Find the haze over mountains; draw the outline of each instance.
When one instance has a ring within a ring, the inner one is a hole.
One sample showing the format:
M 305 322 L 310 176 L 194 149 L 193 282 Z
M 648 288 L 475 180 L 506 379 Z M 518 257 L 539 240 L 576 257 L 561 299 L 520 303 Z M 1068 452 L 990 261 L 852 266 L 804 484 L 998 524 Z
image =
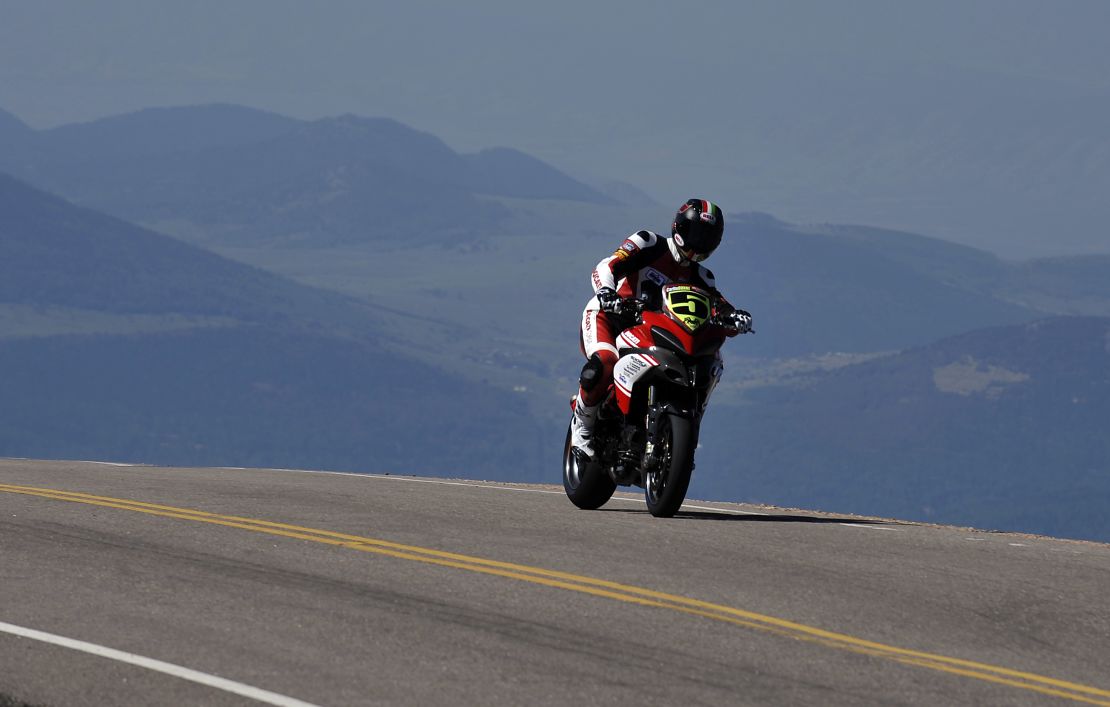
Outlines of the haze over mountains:
M 202 107 L 153 110 L 28 134 L 17 127 L 9 131 L 24 147 L 0 162 L 0 168 L 67 195 L 76 201 L 145 223 L 189 223 L 225 244 L 240 242 L 325 245 L 348 242 L 383 241 L 397 232 L 419 233 L 422 239 L 445 241 L 473 239 L 496 229 L 507 214 L 501 206 L 479 199 L 479 195 L 565 199 L 608 204 L 611 199 L 529 156 L 504 147 L 460 155 L 438 139 L 388 119 L 348 116 L 303 122 L 237 106 L 215 105 Z
M 461 155 L 437 138 L 389 120 L 349 116 L 306 122 L 241 107 L 222 105 L 152 110 L 40 132 L 0 113 L 0 168 L 21 178 L 0 177 L 0 358 L 3 425 L 0 455 L 85 456 L 182 464 L 264 464 L 555 481 L 570 393 L 578 374 L 577 320 L 588 293 L 588 270 L 635 228 L 667 229 L 671 208 L 604 193 L 509 147 Z M 798 226 L 762 213 L 729 214 L 726 241 L 710 263 L 725 294 L 755 314 L 757 335 L 734 340 L 726 350 L 727 373 L 708 418 L 692 494 L 1108 538 L 1099 514 L 1110 489 L 1105 429 L 1110 392 L 1103 343 L 1110 310 L 1110 255 L 1008 262 L 982 251 L 912 234 L 857 226 Z M 57 192 L 82 207 L 43 193 L 25 182 Z
M 455 294 L 486 287 L 492 277 L 522 293 L 521 313 L 499 312 L 498 322 L 512 322 L 509 333 L 543 337 L 525 313 L 553 306 L 563 322 L 576 320 L 582 294 L 566 287 L 562 268 L 519 267 L 520 259 L 557 250 L 575 256 L 569 262 L 595 261 L 632 229 L 648 227 L 665 232 L 671 209 L 660 206 L 623 206 L 539 161 L 505 147 L 462 156 L 436 138 L 388 120 L 349 116 L 306 123 L 247 108 L 225 105 L 152 110 L 34 133 L 21 158 L 0 158 L 0 165 L 75 200 L 318 285 L 365 296 L 365 278 L 387 277 L 408 265 L 377 257 L 382 251 L 407 251 L 416 268 L 406 274 L 421 286 L 374 294 L 394 306 L 416 298 L 453 319 L 472 319 L 482 314 L 434 296 L 446 283 Z M 986 252 L 909 234 L 856 227 L 799 227 L 757 215 L 730 215 L 729 243 L 712 261 L 723 281 L 761 313 L 768 336 L 748 344 L 753 354 L 777 356 L 840 351 L 862 352 L 896 349 L 983 326 L 1017 322 L 1050 314 L 1110 314 L 1110 256 L 1008 263 Z M 462 270 L 438 262 L 440 249 L 478 248 L 473 258 L 455 252 L 453 262 L 468 262 Z M 360 254 L 365 261 L 354 279 L 341 270 Z
M 692 6 L 571 0 L 506 13 L 504 3 L 478 0 L 454 7 L 433 3 L 331 3 L 325 6 L 246 0 L 227 6 L 179 4 L 152 9 L 119 0 L 90 3 L 60 0 L 47 6 L 28 2 L 8 13 L 0 27 L 0 101 L 36 127 L 60 125 L 155 105 L 236 101 L 309 120 L 347 112 L 390 116 L 441 137 L 463 153 L 494 145 L 512 145 L 580 178 L 630 180 L 666 204 L 686 193 L 709 193 L 732 210 L 759 210 L 795 223 L 863 223 L 929 234 L 1015 258 L 1110 252 L 1105 226 L 1110 220 L 1110 44 L 1104 41 L 1110 6 L 1101 0 L 1047 3 L 1036 0 L 935 1 L 910 5 L 873 0 L 769 2 L 699 2 Z
M 769 70 L 790 75 L 790 82 L 754 86 L 733 131 L 715 125 L 726 143 L 717 148 L 728 156 L 713 172 L 748 203 L 800 222 L 868 223 L 921 232 L 998 252 L 1009 258 L 1110 252 L 1106 228 L 1110 215 L 1110 94 L 1107 90 L 988 71 L 948 66 L 866 65 L 840 66 L 786 65 Z

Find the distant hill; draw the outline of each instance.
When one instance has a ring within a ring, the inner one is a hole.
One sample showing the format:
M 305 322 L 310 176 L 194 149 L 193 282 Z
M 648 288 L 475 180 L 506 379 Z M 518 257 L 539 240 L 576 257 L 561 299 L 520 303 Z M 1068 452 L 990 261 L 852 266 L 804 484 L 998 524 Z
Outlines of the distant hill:
M 1110 318 L 1059 317 L 1016 326 L 978 330 L 893 356 L 829 372 L 804 376 L 747 394 L 745 406 L 712 406 L 705 423 L 694 492 L 719 498 L 742 498 L 788 505 L 1110 541 L 1110 434 Z
M 636 207 L 659 207 L 658 201 L 640 188 L 627 182 L 615 180 L 605 180 L 600 183 L 594 183 L 595 188 L 619 204 Z
M 920 273 L 940 279 L 950 285 L 986 294 L 1012 303 L 1046 312 L 1079 315 L 1110 315 L 1110 256 L 1097 254 L 1080 256 L 1035 259 L 1016 262 L 1002 260 L 987 252 L 915 234 L 863 226 L 815 226 L 809 230 L 880 250 L 889 258 Z
M 327 335 L 284 332 L 271 327 L 240 327 L 112 336 L 61 336 L 0 342 L 0 456 L 99 459 L 181 465 L 273 466 L 393 473 L 433 473 L 446 476 L 475 475 L 489 478 L 538 480 L 537 431 L 521 401 L 477 383 L 469 383 L 366 343 Z
M 225 259 L 215 254 L 103 214 L 74 205 L 0 173 L 0 303 L 57 307 L 125 314 L 176 314 L 232 317 L 240 321 L 289 325 L 326 321 L 331 328 L 341 322 L 371 321 L 372 311 L 366 305 L 337 294 L 300 285 L 275 274 Z
M 383 311 L 340 294 L 314 289 L 45 194 L 10 177 L 0 176 L 0 321 L 21 321 L 22 331 L 0 326 L 0 456 L 93 457 L 165 463 L 302 466 L 415 473 L 479 473 L 495 478 L 536 478 L 538 431 L 520 397 L 434 368 L 392 344 Z
M 348 116 L 305 122 L 237 106 L 209 106 L 154 109 L 35 133 L 35 149 L 24 155 L 0 155 L 0 167 L 58 192 L 75 201 L 141 223 L 170 226 L 204 241 L 224 245 L 254 243 L 322 245 L 367 242 L 392 244 L 400 232 L 439 242 L 471 241 L 498 228 L 508 211 L 483 195 L 609 203 L 609 198 L 538 160 L 511 149 L 497 148 L 462 156 L 435 137 L 389 119 Z
M 834 351 L 870 351 L 899 349 L 985 326 L 1022 322 L 1035 317 L 1042 312 L 1029 304 L 1014 302 L 986 285 L 1009 271 L 1008 265 L 988 253 L 920 236 L 857 228 L 815 229 L 793 226 L 763 216 L 728 216 L 729 237 L 710 263 L 726 291 L 756 315 L 758 336 L 744 346 L 751 355 L 793 355 Z
M 995 290 L 1014 302 L 1026 303 L 1044 310 L 1068 314 L 1105 316 L 1110 314 L 1110 256 L 1091 255 L 1078 257 L 1039 259 L 1019 263 L 1012 267 L 998 283 L 993 283 Z
M 1110 315 L 1110 260 L 1100 256 L 1053 261 L 1007 262 L 986 252 L 919 235 L 854 226 L 807 226 L 788 224 L 762 214 L 730 214 L 724 243 L 708 263 L 725 295 L 754 313 L 757 334 L 732 341 L 725 351 L 728 368 L 720 399 L 732 399 L 736 381 L 748 386 L 774 379 L 783 371 L 843 364 L 854 356 L 815 360 L 829 353 L 863 355 L 901 350 L 985 327 L 1022 323 L 1058 314 Z M 392 336 L 437 357 L 437 364 L 508 389 L 525 388 L 536 412 L 560 420 L 581 364 L 577 329 L 583 305 L 590 295 L 588 272 L 633 230 L 649 226 L 666 233 L 670 208 L 637 209 L 606 205 L 504 200 L 511 215 L 506 235 L 487 235 L 472 247 L 450 247 L 420 240 L 398 244 L 385 259 L 377 247 L 358 245 L 324 248 L 239 247 L 225 251 L 235 257 L 317 286 L 331 288 L 410 316 L 431 316 L 471 328 L 469 336 L 453 335 L 450 350 L 436 350 L 423 326 L 392 327 Z M 556 434 L 550 440 L 549 456 L 558 455 Z
M 1006 262 L 986 252 L 922 236 L 860 227 L 808 227 L 783 223 L 765 215 L 728 215 L 725 242 L 707 263 L 725 295 L 754 314 L 757 333 L 729 347 L 732 356 L 779 358 L 838 352 L 862 353 L 898 350 L 984 327 L 1019 323 L 1056 314 L 1110 315 L 1110 260 L 1098 256 L 1067 261 Z M 562 370 L 572 370 L 578 357 L 575 325 L 590 294 L 588 272 L 631 231 L 648 226 L 666 232 L 649 213 L 627 209 L 562 205 L 526 207 L 532 215 L 506 237 L 489 238 L 474 252 L 444 252 L 418 242 L 387 262 L 354 250 L 318 251 L 305 258 L 300 250 L 236 250 L 236 256 L 259 265 L 358 295 L 351 273 L 355 268 L 366 280 L 412 283 L 409 289 L 384 288 L 374 293 L 374 302 L 409 311 L 435 311 L 455 321 L 489 321 L 489 329 L 513 336 L 529 356 Z M 493 302 L 488 289 L 495 272 L 498 287 L 514 292 L 512 300 Z
M 469 172 L 467 182 L 476 192 L 513 197 L 608 203 L 610 199 L 598 191 L 569 177 L 543 162 L 520 151 L 508 148 L 490 148 L 471 155 L 464 156 Z
M 504 211 L 495 204 L 484 204 L 457 183 L 466 170 L 462 158 L 438 141 L 389 121 L 334 119 L 302 125 L 290 133 L 258 143 L 99 164 L 64 177 L 62 191 L 78 200 L 145 223 L 190 223 L 202 242 L 225 244 L 263 244 L 290 243 L 302 246 L 362 242 L 391 243 L 400 235 L 419 236 L 430 241 L 473 240 L 481 230 L 492 228 Z M 113 178 L 100 182 L 92 172 L 113 174 Z
M 32 157 L 36 156 L 37 142 L 37 133 L 15 116 L 0 109 L 0 165 L 6 164 L 14 168 L 25 168 Z
M 243 144 L 271 139 L 295 129 L 300 121 L 265 111 L 228 104 L 212 104 L 169 108 L 151 108 L 83 123 L 68 124 L 41 132 L 41 138 L 54 159 L 69 163 L 81 160 L 141 157 Z
M 12 114 L 0 109 L 0 139 L 6 136 L 28 135 L 32 130 L 17 117 Z

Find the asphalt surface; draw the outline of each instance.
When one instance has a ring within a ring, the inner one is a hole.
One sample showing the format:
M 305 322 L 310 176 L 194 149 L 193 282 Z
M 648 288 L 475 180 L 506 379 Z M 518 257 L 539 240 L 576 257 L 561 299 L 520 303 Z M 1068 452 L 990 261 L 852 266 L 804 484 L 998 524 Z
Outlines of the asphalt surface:
M 612 501 L 599 512 L 576 511 L 557 488 L 272 470 L 182 469 L 0 459 L 0 705 L 258 704 L 255 699 L 149 668 L 11 633 L 15 626 L 122 651 L 316 705 L 407 704 L 865 705 L 1110 703 L 1110 545 L 723 504 L 694 504 L 669 521 L 651 518 L 639 500 Z

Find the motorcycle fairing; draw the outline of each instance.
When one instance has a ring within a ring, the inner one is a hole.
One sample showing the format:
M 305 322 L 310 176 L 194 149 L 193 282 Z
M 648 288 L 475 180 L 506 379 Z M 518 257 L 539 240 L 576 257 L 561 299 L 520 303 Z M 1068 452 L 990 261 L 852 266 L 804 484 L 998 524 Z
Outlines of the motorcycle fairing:
M 671 283 L 662 287 L 663 311 L 644 310 L 641 315 L 640 323 L 625 330 L 616 339 L 619 357 L 614 369 L 614 391 L 617 404 L 624 416 L 630 414 L 634 387 L 650 373 L 664 382 L 687 388 L 694 386 L 705 389 L 705 400 L 720 378 L 720 366 L 717 352 L 725 338 L 718 327 L 708 326 L 712 313 L 712 299 L 707 291 L 694 285 Z M 701 364 L 707 358 L 715 359 L 716 364 Z
M 671 350 L 679 354 L 687 353 L 685 344 L 676 336 L 669 331 L 659 326 L 652 326 L 650 331 L 655 344 Z
M 632 396 L 636 384 L 642 381 L 649 374 L 681 387 L 690 387 L 689 372 L 685 363 L 674 353 L 666 349 L 655 346 L 644 348 L 626 349 L 614 368 L 614 391 L 617 404 L 623 414 L 628 415 L 631 409 Z
M 712 301 L 709 294 L 704 290 L 696 286 L 681 284 L 668 284 L 662 288 L 664 312 L 688 332 L 693 334 L 707 324 L 712 313 Z
M 650 369 L 659 365 L 659 360 L 654 356 L 641 350 L 640 352 L 630 353 L 623 356 L 618 360 L 614 368 L 613 379 L 617 394 L 618 405 L 626 415 L 628 411 L 628 405 L 635 383 Z

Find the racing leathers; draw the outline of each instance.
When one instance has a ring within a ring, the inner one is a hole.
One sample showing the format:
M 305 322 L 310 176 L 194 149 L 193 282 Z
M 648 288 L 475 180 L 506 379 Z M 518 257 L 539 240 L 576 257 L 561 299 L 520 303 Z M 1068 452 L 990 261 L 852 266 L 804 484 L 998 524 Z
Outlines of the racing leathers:
M 651 231 L 643 230 L 630 235 L 613 254 L 599 262 L 591 275 L 595 296 L 589 300 L 582 315 L 580 347 L 587 360 L 582 374 L 572 430 L 572 446 L 587 457 L 593 458 L 592 433 L 599 405 L 604 400 L 612 379 L 614 365 L 618 359 L 617 338 L 621 333 L 621 325 L 618 318 L 610 313 L 620 298 L 657 297 L 663 285 L 670 283 L 689 283 L 708 289 L 725 306 L 731 308 L 717 290 L 713 273 L 700 264 L 686 259 L 669 240 Z

